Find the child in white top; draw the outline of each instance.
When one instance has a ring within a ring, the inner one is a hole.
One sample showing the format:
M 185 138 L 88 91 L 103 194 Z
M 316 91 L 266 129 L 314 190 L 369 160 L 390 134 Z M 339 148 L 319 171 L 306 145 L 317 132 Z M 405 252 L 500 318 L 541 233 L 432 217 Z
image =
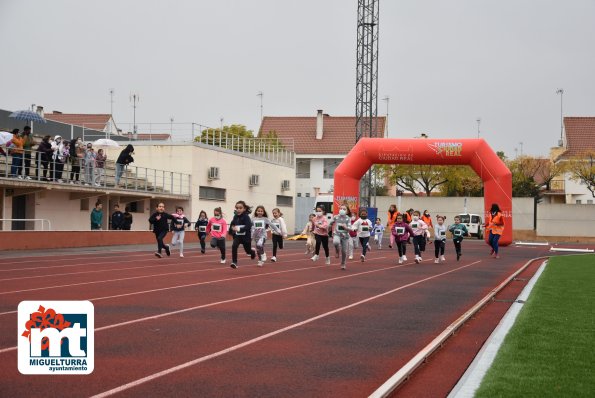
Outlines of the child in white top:
M 310 214 L 308 223 L 305 226 L 303 232 L 302 230 L 302 235 L 306 235 L 307 236 L 306 241 L 306 250 L 305 254 L 308 255 L 315 252 L 314 251 L 315 240 L 313 232 L 314 227 L 313 220 L 315 216 L 314 214 Z
M 368 244 L 371 233 L 373 227 L 373 223 L 367 218 L 367 209 L 361 209 L 359 214 L 360 218 L 352 225 L 351 230 L 357 231 L 357 235 L 360 243 L 362 247 L 362 253 L 360 256 L 361 261 L 364 262 L 366 253 L 368 248 Z
M 426 232 L 428 228 L 426 223 L 420 219 L 420 211 L 413 211 L 412 221 L 409 225 L 413 231 L 413 236 L 412 238 L 414 247 L 415 255 L 415 262 L 418 263 L 422 262 L 421 252 L 425 250 L 426 236 Z
M 277 253 L 277 246 L 279 249 L 283 249 L 283 239 L 287 237 L 287 229 L 286 224 L 283 218 L 282 219 L 282 214 L 279 208 L 274 208 L 272 211 L 273 218 L 270 223 L 275 226 L 281 232 L 279 233 L 273 230 L 272 235 L 273 251 L 273 255 L 271 259 L 272 263 L 277 261 L 276 255 Z
M 444 217 L 439 215 L 436 217 L 437 223 L 434 227 L 434 234 L 435 258 L 434 263 L 439 263 L 440 261 L 444 262 L 445 258 L 444 254 L 445 250 L 446 234 L 447 229 L 444 223 Z
M 385 226 L 381 224 L 381 220 L 382 219 L 378 218 L 376 219 L 376 223 L 374 226 L 374 240 L 377 244 L 377 247 L 380 251 L 382 244 L 383 233 L 385 230 Z
M 333 233 L 333 243 L 335 247 L 336 257 L 339 257 L 339 250 L 341 254 L 341 269 L 345 271 L 346 267 L 345 263 L 350 240 L 349 232 L 351 228 L 351 216 L 349 208 L 344 204 L 339 207 L 339 214 L 334 216 L 329 226 Z
M 179 245 L 180 249 L 179 256 L 184 257 L 183 251 L 184 247 L 185 226 L 190 226 L 190 222 L 183 213 L 184 211 L 181 206 L 176 206 L 176 213 L 172 214 L 173 218 L 171 222 L 171 226 L 173 233 L 171 244 L 173 246 Z
M 261 205 L 256 207 L 252 221 L 252 228 L 251 232 L 256 246 L 256 252 L 258 256 L 258 261 L 257 266 L 262 266 L 266 260 L 267 257 L 264 251 L 264 245 L 266 241 L 267 233 L 267 229 L 271 229 L 275 232 L 281 234 L 281 231 L 276 226 L 272 224 L 268 218 L 267 212 L 263 206 Z

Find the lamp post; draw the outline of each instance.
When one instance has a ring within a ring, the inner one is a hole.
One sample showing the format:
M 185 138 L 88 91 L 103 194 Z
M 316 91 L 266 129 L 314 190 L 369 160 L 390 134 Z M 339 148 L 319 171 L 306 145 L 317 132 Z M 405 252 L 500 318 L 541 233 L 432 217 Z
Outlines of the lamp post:
M 481 137 L 480 136 L 480 128 L 481 118 L 478 117 L 476 120 L 477 124 L 477 138 Z
M 557 88 L 556 94 L 560 94 L 560 114 L 561 132 L 559 146 L 563 146 L 563 98 L 564 90 L 563 88 L 559 88 L 558 90 Z
M 388 125 L 389 117 L 389 104 L 390 98 L 387 94 L 382 100 L 386 102 L 386 121 L 385 125 L 386 131 L 386 138 L 388 138 L 389 128 L 388 130 L 389 123 Z
M 136 105 L 139 100 L 140 99 L 138 94 L 137 93 L 133 93 L 130 95 L 130 99 L 133 103 L 133 138 L 137 140 L 137 134 L 136 115 L 136 109 L 137 105 Z

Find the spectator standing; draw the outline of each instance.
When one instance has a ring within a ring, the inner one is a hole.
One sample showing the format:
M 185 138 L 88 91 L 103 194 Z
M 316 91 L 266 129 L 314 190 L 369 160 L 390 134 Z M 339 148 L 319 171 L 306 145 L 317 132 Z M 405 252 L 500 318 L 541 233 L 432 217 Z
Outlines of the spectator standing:
M 50 174 L 50 178 L 54 181 L 61 182 L 64 165 L 69 156 L 69 146 L 68 142 L 64 142 L 61 136 L 56 135 L 53 142 L 51 142 L 52 154 L 52 165 Z
M 123 230 L 131 230 L 131 226 L 133 222 L 133 217 L 131 213 L 130 212 L 130 208 L 129 206 L 125 206 L 125 211 L 123 216 L 122 229 Z
M 129 143 L 121 152 L 116 162 L 116 166 L 115 185 L 118 186 L 125 167 L 129 164 L 135 162 L 131 154 L 134 153 L 134 147 Z
M 25 126 L 23 130 L 23 139 L 24 161 L 24 171 L 23 176 L 24 174 L 25 179 L 31 179 L 30 175 L 32 152 L 32 148 L 35 144 L 32 136 L 31 135 L 31 126 Z M 36 167 L 36 162 L 33 160 L 33 167 Z
M 95 204 L 95 207 L 92 211 L 90 216 L 91 226 L 91 230 L 101 230 L 103 217 L 102 205 L 98 200 Z
M 94 175 L 96 155 L 97 155 L 93 147 L 92 148 L 92 143 L 87 143 L 86 148 L 84 152 L 84 160 L 85 180 L 84 185 L 92 185 L 94 182 Z
M 37 149 L 37 156 L 40 163 L 40 167 L 36 171 L 36 177 L 40 178 L 39 174 L 39 170 L 43 168 L 43 179 L 47 181 L 47 174 L 49 163 L 52 157 L 52 149 L 50 141 L 51 136 L 46 134 L 43 138 Z
M 105 162 L 107 158 L 107 157 L 104 153 L 103 149 L 99 149 L 96 156 L 95 161 L 95 172 L 94 185 L 97 186 L 101 186 L 101 181 L 102 179 L 105 175 Z
M 81 166 L 84 156 L 84 150 L 81 138 L 77 138 L 70 141 L 70 159 L 71 163 L 70 180 L 71 184 L 79 183 L 79 179 Z
M 13 137 L 10 142 L 10 146 L 9 153 L 12 157 L 12 162 L 11 166 L 10 177 L 17 177 L 21 179 L 23 178 L 21 174 L 22 174 L 23 152 L 24 139 L 22 135 L 19 131 L 19 129 L 14 129 L 12 133 L 13 133 Z
M 121 212 L 118 204 L 114 204 L 114 212 L 112 213 L 111 220 L 111 229 L 114 230 L 121 230 L 123 229 L 124 219 L 124 213 Z

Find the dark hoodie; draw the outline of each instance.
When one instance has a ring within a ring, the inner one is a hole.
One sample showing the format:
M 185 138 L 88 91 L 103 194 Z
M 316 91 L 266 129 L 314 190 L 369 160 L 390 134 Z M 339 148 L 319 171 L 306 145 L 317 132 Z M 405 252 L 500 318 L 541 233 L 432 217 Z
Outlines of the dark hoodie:
M 134 151 L 133 145 L 129 144 L 128 144 L 125 149 L 123 149 L 118 158 L 116 163 L 126 165 L 131 163 L 135 161 L 131 155 Z

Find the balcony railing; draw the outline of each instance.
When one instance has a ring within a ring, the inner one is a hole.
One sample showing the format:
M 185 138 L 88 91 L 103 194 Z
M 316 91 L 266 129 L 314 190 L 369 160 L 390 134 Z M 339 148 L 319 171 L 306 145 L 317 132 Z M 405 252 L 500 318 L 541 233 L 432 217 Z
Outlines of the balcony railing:
M 101 168 L 94 162 L 85 163 L 84 159 L 76 158 L 67 158 L 63 161 L 53 156 L 49 159 L 42 157 L 40 152 L 34 151 L 23 151 L 22 156 L 12 153 L 5 147 L 0 147 L 5 154 L 0 153 L 0 178 L 11 178 L 19 180 L 28 180 L 52 184 L 74 184 L 98 188 L 123 189 L 128 190 L 190 196 L 190 186 L 191 176 L 187 174 L 156 169 L 128 165 L 119 169 L 113 160 L 107 160 Z
M 550 183 L 550 191 L 564 192 L 565 190 L 565 181 L 563 180 L 552 180 Z

